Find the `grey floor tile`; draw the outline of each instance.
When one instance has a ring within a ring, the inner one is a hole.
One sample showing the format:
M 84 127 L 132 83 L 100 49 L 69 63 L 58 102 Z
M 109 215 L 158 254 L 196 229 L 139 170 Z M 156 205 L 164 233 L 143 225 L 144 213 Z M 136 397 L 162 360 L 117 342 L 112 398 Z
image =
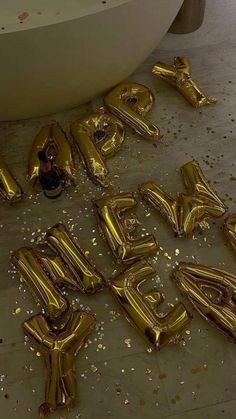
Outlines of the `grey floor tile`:
M 34 399 L 34 390 L 29 383 L 28 380 L 20 380 L 5 386 L 1 386 L 0 398 L 1 410 L 1 414 L 3 418 L 16 419 L 21 419 L 25 418 L 29 419 L 38 417 L 37 406 Z
M 230 400 L 234 398 L 234 388 L 236 384 L 235 361 L 235 345 L 227 341 L 225 337 L 217 332 L 203 320 L 196 318 L 192 323 L 191 328 L 187 329 L 184 340 L 180 343 L 180 347 L 169 346 L 158 354 L 158 363 L 161 370 L 165 377 L 164 383 L 170 407 L 173 412 L 180 412 L 186 410 Z
M 213 406 L 207 406 L 203 408 L 198 409 L 179 414 L 168 416 L 165 418 L 172 419 L 211 419 L 234 419 L 235 415 L 236 401 L 234 400 L 224 403 L 220 403 Z
M 92 419 L 97 417 L 110 418 L 117 418 L 117 413 L 125 418 L 133 417 L 142 418 L 145 416 L 152 418 L 151 413 L 158 419 L 167 414 L 169 410 L 163 386 L 156 360 L 155 354 L 145 353 L 147 354 L 135 354 L 94 364 L 87 365 L 86 368 L 77 367 L 79 403 L 79 407 L 68 414 L 68 418 L 72 419 L 76 419 L 76 414 L 80 414 L 82 419 Z M 43 396 L 41 386 L 35 397 L 36 403 L 41 404 Z M 29 381 L 32 388 L 38 388 L 39 381 L 39 377 L 34 377 Z M 52 419 L 60 417 L 59 412 L 52 415 Z M 61 417 L 66 416 L 66 410 L 61 410 Z M 149 411 L 150 416 L 147 416 Z

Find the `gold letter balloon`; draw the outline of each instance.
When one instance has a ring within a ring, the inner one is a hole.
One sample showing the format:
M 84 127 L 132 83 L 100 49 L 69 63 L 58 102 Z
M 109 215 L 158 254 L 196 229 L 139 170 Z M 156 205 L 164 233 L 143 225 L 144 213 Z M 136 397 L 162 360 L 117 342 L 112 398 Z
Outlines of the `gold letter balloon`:
M 104 285 L 104 281 L 102 276 L 96 269 L 85 255 L 84 250 L 79 246 L 78 242 L 73 239 L 64 225 L 60 223 L 53 227 L 47 232 L 46 239 L 46 243 L 53 249 L 55 253 L 59 255 L 66 265 L 71 273 L 69 278 L 72 278 L 71 287 L 77 289 L 86 294 L 93 294 L 102 289 Z
M 154 141 L 158 140 L 160 137 L 160 133 L 159 128 L 146 119 L 146 116 L 154 104 L 154 97 L 149 88 L 140 84 L 132 82 L 127 82 L 119 85 L 109 93 L 107 95 L 104 100 L 106 105 L 111 113 L 115 114 L 119 118 L 125 123 L 135 130 L 139 134 L 149 140 Z
M 0 196 L 5 200 L 12 202 L 16 201 L 21 199 L 23 195 L 23 192 L 20 186 L 14 178 L 1 156 L 0 157 Z
M 122 122 L 114 116 L 103 112 L 95 112 L 97 113 L 88 114 L 75 121 L 71 126 L 71 133 L 78 147 L 82 161 L 89 175 L 94 181 L 102 186 L 108 186 L 108 176 L 109 172 L 105 162 L 105 160 L 115 154 L 121 146 L 124 140 L 124 130 Z
M 226 237 L 234 250 L 236 251 L 236 212 L 228 217 L 224 225 L 224 230 Z
M 67 311 L 69 306 L 68 302 L 54 282 L 49 274 L 48 263 L 49 265 L 49 259 L 44 253 L 40 253 L 28 247 L 23 247 L 14 252 L 12 259 L 12 262 L 32 293 L 36 301 L 41 307 L 49 318 L 53 320 L 59 319 Z M 64 271 L 64 266 L 61 265 L 61 261 L 51 259 L 51 272 Z M 46 258 L 47 264 L 44 263 Z M 52 271 L 53 267 L 56 271 Z
M 12 261 L 15 266 L 32 292 L 35 298 L 40 304 L 50 319 L 54 320 L 58 318 L 68 310 L 68 303 L 60 290 L 61 286 L 68 287 L 87 294 L 92 294 L 102 289 L 104 285 L 103 277 L 93 266 L 87 258 L 78 244 L 70 235 L 64 225 L 58 224 L 50 229 L 47 233 L 46 238 L 46 243 L 55 251 L 56 255 L 52 256 L 27 247 L 20 248 L 13 254 Z
M 42 128 L 36 137 L 33 143 L 30 154 L 29 158 L 28 171 L 28 177 L 30 181 L 38 179 L 39 169 L 39 161 L 37 156 L 39 151 L 44 150 L 50 160 L 52 160 L 54 165 L 64 171 L 66 178 L 66 182 L 67 184 L 74 180 L 75 172 L 74 162 L 72 152 L 71 146 L 65 134 L 57 122 L 53 124 L 49 125 Z
M 137 203 L 133 193 L 123 193 L 118 195 L 110 196 L 102 198 L 96 201 L 95 205 L 97 212 L 99 225 L 106 239 L 110 246 L 115 257 L 120 261 L 126 263 L 130 263 L 147 255 L 157 250 L 157 244 L 154 237 L 151 235 L 147 235 L 142 238 L 133 238 L 131 233 L 140 223 L 136 218 L 124 217 L 124 213 L 128 210 L 133 209 Z
M 96 323 L 94 316 L 84 311 L 73 311 L 64 329 L 56 333 L 51 328 L 44 316 L 39 314 L 31 318 L 24 322 L 23 327 L 24 331 L 29 337 L 36 349 L 40 353 L 44 360 L 46 376 L 45 393 L 45 401 L 39 408 L 40 417 L 42 418 L 46 416 L 50 413 L 61 407 L 74 407 L 77 397 L 77 386 L 75 368 L 75 358 L 78 352 L 82 347 L 88 336 L 94 328 Z
M 194 108 L 199 108 L 205 105 L 214 104 L 218 101 L 214 98 L 206 96 L 200 88 L 192 78 L 190 71 L 190 66 L 188 58 L 184 57 L 174 57 L 174 65 L 166 64 L 159 62 L 154 66 L 152 72 L 169 83 L 177 89 Z
M 215 326 L 227 336 L 236 342 L 236 276 L 221 270 L 201 265 L 182 263 L 180 263 L 178 269 L 173 272 L 173 278 L 183 295 L 187 296 L 194 307 L 204 318 Z M 214 297 L 214 292 L 216 292 L 218 296 Z M 210 294 L 212 290 L 213 295 Z
M 226 212 L 227 208 L 210 186 L 197 162 L 194 160 L 187 163 L 181 167 L 181 172 L 188 194 L 180 194 L 177 200 L 170 196 L 156 184 L 150 181 L 142 184 L 139 188 L 140 192 L 144 199 L 154 206 L 167 220 L 171 225 L 177 235 L 179 236 L 191 234 L 198 225 L 207 217 L 211 217 L 215 218 L 220 217 Z
M 111 290 L 127 314 L 129 318 L 153 346 L 159 349 L 174 340 L 187 325 L 191 318 L 183 304 L 178 304 L 168 313 L 164 315 L 158 313 L 158 308 L 164 300 L 164 296 L 155 290 L 144 294 L 140 289 L 141 284 L 151 276 L 155 274 L 155 269 L 145 260 L 137 262 L 116 277 L 111 283 Z

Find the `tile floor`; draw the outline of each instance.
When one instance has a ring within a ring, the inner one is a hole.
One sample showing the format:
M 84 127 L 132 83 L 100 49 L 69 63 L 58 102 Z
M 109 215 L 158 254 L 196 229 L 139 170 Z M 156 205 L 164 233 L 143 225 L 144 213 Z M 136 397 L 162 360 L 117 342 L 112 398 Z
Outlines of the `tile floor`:
M 182 164 L 194 158 L 198 160 L 206 175 L 232 212 L 236 210 L 235 166 L 236 98 L 236 36 L 235 32 L 236 6 L 235 0 L 208 0 L 206 18 L 203 27 L 195 33 L 182 36 L 168 34 L 157 49 L 135 73 L 131 79 L 147 85 L 156 93 L 156 105 L 150 116 L 160 127 L 164 136 L 157 148 L 128 131 L 127 138 L 121 152 L 109 161 L 113 192 L 126 191 L 135 191 L 140 182 L 150 179 L 157 181 L 173 194 L 184 190 L 178 170 Z M 90 337 L 88 347 L 81 350 L 76 360 L 80 404 L 71 411 L 60 410 L 50 417 L 60 419 L 106 419 L 130 418 L 143 419 L 234 419 L 236 415 L 236 347 L 194 312 L 194 318 L 179 344 L 167 347 L 159 352 L 150 351 L 145 341 L 127 321 L 108 290 L 98 295 L 89 297 L 69 292 L 69 297 L 77 307 L 90 307 L 97 317 L 97 329 Z M 0 209 L 1 248 L 0 319 L 0 408 L 2 418 L 34 419 L 38 417 L 37 408 L 43 402 L 44 392 L 43 370 L 41 361 L 25 342 L 21 326 L 22 321 L 39 311 L 33 299 L 9 263 L 10 252 L 24 245 L 33 245 L 36 236 L 57 222 L 62 221 L 71 229 L 107 278 L 118 269 L 96 226 L 96 219 L 92 210 L 92 200 L 101 196 L 102 190 L 94 185 L 87 178 L 77 158 L 77 188 L 71 189 L 55 202 L 48 202 L 42 194 L 33 194 L 25 179 L 27 158 L 32 140 L 42 125 L 56 119 L 68 133 L 71 121 L 84 112 L 98 108 L 102 101 L 96 100 L 90 104 L 58 115 L 26 121 L 0 124 L 1 151 L 28 194 L 22 202 L 12 206 L 2 202 Z M 138 214 L 145 228 L 156 235 L 162 250 L 151 260 L 158 271 L 153 283 L 166 294 L 168 302 L 173 303 L 182 298 L 169 277 L 171 271 L 178 261 L 190 261 L 195 260 L 233 272 L 235 267 L 235 255 L 226 244 L 221 230 L 222 220 L 209 223 L 210 229 L 198 231 L 192 239 L 176 239 L 168 225 L 152 210 L 140 203 Z M 176 91 L 150 75 L 151 66 L 158 60 L 171 61 L 175 54 L 189 56 L 195 78 L 208 93 L 218 97 L 219 104 L 198 111 L 191 108 Z M 13 313 L 18 306 L 22 310 L 17 314 Z M 180 249 L 180 255 L 175 255 L 175 248 Z

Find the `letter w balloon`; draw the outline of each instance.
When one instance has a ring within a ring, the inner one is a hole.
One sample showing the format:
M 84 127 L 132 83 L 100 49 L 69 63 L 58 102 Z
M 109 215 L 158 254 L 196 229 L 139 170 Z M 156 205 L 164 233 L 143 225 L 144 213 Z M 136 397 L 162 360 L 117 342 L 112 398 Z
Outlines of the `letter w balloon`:
M 92 294 L 102 289 L 104 285 L 103 277 L 96 269 L 87 258 L 77 242 L 71 237 L 64 225 L 58 224 L 50 229 L 46 236 L 46 243 L 57 253 L 52 256 L 27 247 L 19 249 L 13 254 L 12 261 L 18 271 L 21 275 L 37 301 L 41 306 L 51 320 L 59 319 L 68 309 L 68 303 L 60 289 L 62 286 L 71 288 L 83 293 Z

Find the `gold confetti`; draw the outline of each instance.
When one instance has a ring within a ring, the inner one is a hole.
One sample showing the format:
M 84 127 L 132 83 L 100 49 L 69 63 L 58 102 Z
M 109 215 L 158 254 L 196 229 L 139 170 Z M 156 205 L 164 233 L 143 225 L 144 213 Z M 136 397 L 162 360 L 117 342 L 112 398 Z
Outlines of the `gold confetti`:
M 98 370 L 98 369 L 95 365 L 91 365 L 91 367 L 90 367 L 92 372 L 97 372 Z
M 196 368 L 192 368 L 191 371 L 192 374 L 196 374 L 201 372 L 202 370 L 202 368 L 200 367 L 194 367 Z
M 146 368 L 145 374 L 146 373 L 147 375 L 151 374 L 152 370 L 151 368 Z
M 30 14 L 26 11 L 23 12 L 18 15 L 18 19 L 21 21 L 24 21 L 29 15 Z
M 210 224 L 205 220 L 204 220 L 200 222 L 199 225 L 202 230 L 210 229 Z
M 125 399 L 124 404 L 126 405 L 130 403 L 128 399 Z
M 19 314 L 21 312 L 21 308 L 19 307 L 18 307 L 14 309 L 13 312 L 14 315 Z
M 178 402 L 180 400 L 180 396 L 179 395 L 175 395 L 173 399 L 170 401 L 174 404 L 175 404 L 177 400 Z
M 180 254 L 180 250 L 178 249 L 179 248 L 175 249 L 175 256 L 178 256 Z
M 124 342 L 127 346 L 128 347 L 130 348 L 131 346 L 131 339 L 130 338 L 126 338 L 125 340 L 124 338 Z

